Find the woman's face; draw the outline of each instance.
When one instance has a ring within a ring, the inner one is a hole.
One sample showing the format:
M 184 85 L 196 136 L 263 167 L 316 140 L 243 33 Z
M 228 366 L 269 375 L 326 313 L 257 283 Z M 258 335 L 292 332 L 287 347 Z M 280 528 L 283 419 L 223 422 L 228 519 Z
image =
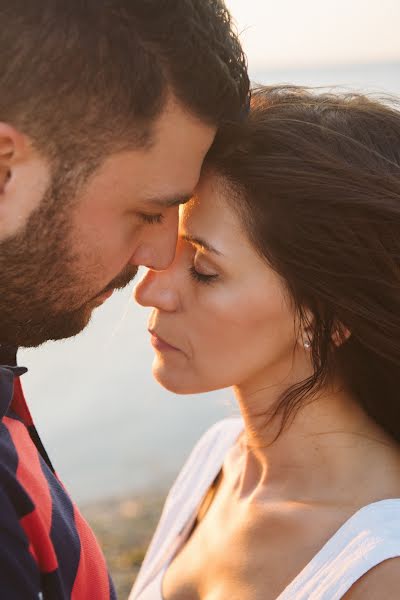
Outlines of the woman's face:
M 239 218 L 227 200 L 229 189 L 219 177 L 205 174 L 200 181 L 194 199 L 181 208 L 179 237 L 175 260 L 169 269 L 161 272 L 149 271 L 136 288 L 136 299 L 141 305 L 154 307 L 149 322 L 155 354 L 153 369 L 154 376 L 166 388 L 177 393 L 198 393 L 231 386 L 241 386 L 251 391 L 263 386 L 290 384 L 304 377 L 305 350 L 296 340 L 295 316 L 282 280 L 256 252 L 241 227 Z M 300 368 L 297 354 L 301 357 Z

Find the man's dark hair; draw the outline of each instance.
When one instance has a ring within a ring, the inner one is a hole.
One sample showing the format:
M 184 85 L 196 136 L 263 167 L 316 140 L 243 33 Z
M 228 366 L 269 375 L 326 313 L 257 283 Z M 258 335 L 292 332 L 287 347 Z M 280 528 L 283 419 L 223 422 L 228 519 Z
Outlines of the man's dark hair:
M 244 56 L 228 12 L 221 0 L 11 0 L 0 0 L 0 21 L 3 25 L 0 40 L 0 120 L 14 125 L 31 137 L 37 148 L 50 158 L 61 158 L 65 165 L 83 158 L 87 161 L 105 156 L 110 150 L 146 143 L 151 133 L 151 123 L 162 111 L 168 94 L 172 94 L 189 112 L 208 123 L 217 125 L 236 118 L 246 104 L 249 84 Z

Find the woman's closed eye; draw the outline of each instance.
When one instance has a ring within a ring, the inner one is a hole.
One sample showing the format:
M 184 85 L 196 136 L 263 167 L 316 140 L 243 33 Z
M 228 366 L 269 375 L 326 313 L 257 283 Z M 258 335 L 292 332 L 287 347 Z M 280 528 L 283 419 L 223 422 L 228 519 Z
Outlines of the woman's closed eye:
M 209 275 L 197 271 L 194 265 L 192 265 L 189 270 L 192 277 L 194 279 L 198 282 L 206 283 L 208 284 L 215 280 L 218 276 L 217 274 Z
M 193 279 L 198 282 L 209 284 L 216 280 L 219 276 L 218 273 L 213 272 L 210 268 L 203 265 L 199 264 L 198 259 L 197 261 L 195 256 L 193 263 L 189 269 L 190 274 Z

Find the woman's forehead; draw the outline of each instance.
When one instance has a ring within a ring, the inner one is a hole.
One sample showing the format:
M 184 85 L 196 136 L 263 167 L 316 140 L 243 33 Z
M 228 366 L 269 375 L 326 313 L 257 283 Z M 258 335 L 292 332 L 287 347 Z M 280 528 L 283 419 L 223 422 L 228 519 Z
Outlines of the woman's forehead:
M 217 250 L 217 253 L 233 260 L 244 259 L 259 256 L 251 244 L 237 213 L 233 208 L 226 195 L 226 190 L 218 187 L 209 182 L 199 187 L 192 199 L 186 204 L 180 207 L 180 220 L 179 233 L 180 237 L 186 239 L 191 238 L 202 241 L 203 248 L 207 251 L 207 246 Z
M 215 184 L 216 183 L 209 179 L 200 183 L 195 192 L 191 200 L 186 204 L 180 207 L 180 221 L 183 228 L 201 228 L 202 238 L 206 235 L 223 235 L 225 230 L 238 232 L 240 228 L 240 224 L 237 215 L 231 206 L 223 189 Z

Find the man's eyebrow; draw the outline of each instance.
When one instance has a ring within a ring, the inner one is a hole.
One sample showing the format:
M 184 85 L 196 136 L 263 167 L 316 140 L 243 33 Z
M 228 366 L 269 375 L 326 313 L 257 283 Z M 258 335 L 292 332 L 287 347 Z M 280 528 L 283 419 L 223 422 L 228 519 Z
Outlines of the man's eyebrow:
M 219 256 L 223 256 L 223 254 L 203 239 L 189 235 L 183 235 L 182 234 L 181 239 L 190 243 L 193 245 L 205 250 L 206 250 Z
M 145 199 L 146 205 L 152 205 L 157 206 L 161 208 L 168 208 L 176 206 L 187 203 L 193 196 L 193 192 L 185 193 L 167 197 L 156 197 Z

